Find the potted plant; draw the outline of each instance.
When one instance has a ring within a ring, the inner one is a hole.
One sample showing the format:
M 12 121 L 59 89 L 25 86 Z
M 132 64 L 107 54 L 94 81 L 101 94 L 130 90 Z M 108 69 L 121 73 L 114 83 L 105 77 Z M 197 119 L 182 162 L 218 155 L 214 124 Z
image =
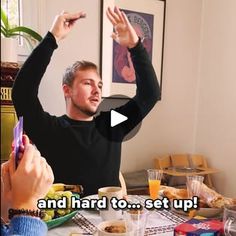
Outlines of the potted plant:
M 30 46 L 32 49 L 35 42 L 37 42 L 42 41 L 42 37 L 36 32 L 28 27 L 20 26 L 15 27 L 10 25 L 9 22 L 8 17 L 4 10 L 3 10 L 1 6 L 1 61 L 13 62 L 17 62 L 17 52 L 16 47 L 17 49 L 17 44 L 16 37 L 19 36 L 24 38 Z

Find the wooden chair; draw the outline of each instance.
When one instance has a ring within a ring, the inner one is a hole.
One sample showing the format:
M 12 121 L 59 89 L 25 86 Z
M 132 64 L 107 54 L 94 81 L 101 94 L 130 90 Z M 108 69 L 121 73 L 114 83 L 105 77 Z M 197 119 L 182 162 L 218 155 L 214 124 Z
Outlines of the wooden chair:
M 189 167 L 190 165 L 189 161 L 188 154 L 171 154 L 170 156 L 171 162 L 171 166 L 174 167 Z M 169 185 L 178 187 L 179 188 L 185 188 L 186 184 L 186 177 L 184 176 L 171 176 L 169 179 Z
M 189 159 L 188 154 L 172 154 L 170 155 L 172 166 L 175 167 L 188 167 L 190 166 L 189 161 Z
M 171 160 L 170 155 L 166 154 L 165 155 L 157 156 L 154 160 L 154 165 L 156 169 L 166 169 L 170 167 L 172 167 L 172 163 Z M 168 184 L 172 183 L 172 181 L 173 177 L 168 175 L 164 174 L 162 178 L 162 185 L 170 185 Z
M 207 162 L 204 156 L 203 155 L 195 154 L 169 154 L 171 155 L 165 154 L 167 155 L 162 155 L 155 158 L 154 161 L 154 165 L 156 169 L 164 169 L 170 167 L 202 167 L 206 168 L 208 167 Z M 169 178 L 168 179 L 166 175 L 164 179 L 165 183 L 163 183 L 168 185 L 175 186 L 180 186 L 185 185 L 186 180 L 185 182 L 186 177 L 169 176 Z M 211 176 L 210 174 L 204 176 L 204 183 L 209 186 L 209 187 L 214 189 L 214 187 L 212 183 Z
M 169 155 L 167 154 L 165 155 L 159 156 L 154 159 L 154 165 L 156 169 L 164 169 L 170 167 L 171 167 L 171 160 Z
M 202 167 L 207 168 L 208 166 L 206 159 L 203 155 L 195 154 L 191 154 L 189 155 L 190 161 L 193 163 L 191 163 L 193 167 Z M 209 174 L 204 176 L 205 177 L 204 180 L 205 184 L 207 184 L 210 188 L 214 188 L 211 177 Z

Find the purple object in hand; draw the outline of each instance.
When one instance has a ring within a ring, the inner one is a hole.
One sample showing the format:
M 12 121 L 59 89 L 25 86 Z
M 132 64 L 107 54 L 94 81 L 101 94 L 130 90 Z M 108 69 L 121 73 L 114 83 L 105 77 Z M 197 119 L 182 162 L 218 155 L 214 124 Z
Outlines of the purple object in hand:
M 19 120 L 14 128 L 14 133 L 13 131 L 14 139 L 14 145 L 15 161 L 15 168 L 17 168 L 19 157 L 20 151 L 20 147 L 22 144 L 23 127 L 23 117 L 19 117 Z

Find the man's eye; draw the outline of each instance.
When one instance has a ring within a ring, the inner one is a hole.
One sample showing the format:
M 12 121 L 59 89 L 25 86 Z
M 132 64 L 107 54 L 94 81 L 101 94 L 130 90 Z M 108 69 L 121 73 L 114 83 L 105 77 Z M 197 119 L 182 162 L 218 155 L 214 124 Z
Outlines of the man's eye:
M 88 82 L 83 83 L 86 85 L 90 85 L 92 83 Z

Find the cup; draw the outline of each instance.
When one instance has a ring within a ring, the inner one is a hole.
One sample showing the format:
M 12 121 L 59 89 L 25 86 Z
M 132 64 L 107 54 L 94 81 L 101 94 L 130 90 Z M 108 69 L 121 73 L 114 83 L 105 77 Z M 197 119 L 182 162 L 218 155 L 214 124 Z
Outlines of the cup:
M 187 188 L 188 198 L 193 198 L 191 197 L 195 196 L 199 197 L 201 192 L 201 188 L 204 178 L 203 176 L 196 175 L 194 176 L 187 176 L 187 180 L 186 184 Z
M 224 234 L 227 236 L 235 236 L 236 234 L 236 205 L 226 205 L 224 209 L 223 219 L 224 225 Z
M 142 210 L 129 210 L 124 212 L 124 218 L 127 231 L 132 233 L 133 236 L 143 236 L 145 233 L 146 226 L 147 220 L 149 213 L 144 207 Z
M 160 187 L 162 175 L 163 175 L 163 171 L 158 169 L 149 169 L 147 170 L 148 176 L 149 190 L 151 199 L 155 200 L 156 199 L 158 198 L 159 194 Z
M 107 187 L 99 188 L 98 191 L 98 195 L 101 200 L 102 197 L 106 197 L 107 199 L 108 204 L 107 209 L 101 210 L 100 211 L 100 215 L 103 220 L 114 220 L 121 219 L 122 217 L 122 212 L 121 210 L 113 209 L 111 205 L 110 200 L 114 197 L 119 200 L 123 198 L 123 192 L 121 187 L 117 187 L 111 186 L 112 187 Z

